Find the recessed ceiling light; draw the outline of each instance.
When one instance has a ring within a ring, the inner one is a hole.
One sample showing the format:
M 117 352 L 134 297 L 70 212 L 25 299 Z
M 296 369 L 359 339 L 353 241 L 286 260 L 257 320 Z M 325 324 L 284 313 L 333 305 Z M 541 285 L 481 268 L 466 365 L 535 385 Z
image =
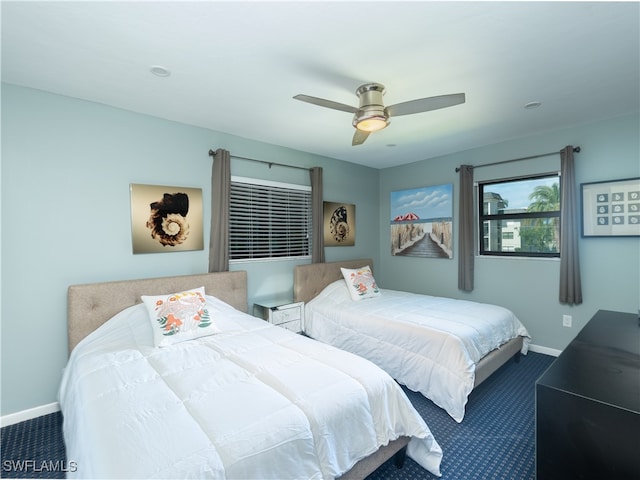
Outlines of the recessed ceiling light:
M 150 67 L 150 72 L 155 75 L 161 77 L 166 77 L 170 76 L 171 72 L 165 67 L 159 65 L 155 65 Z
M 525 104 L 524 108 L 527 109 L 535 109 L 541 106 L 542 104 L 541 102 L 537 101 L 533 101 L 526 104 Z
M 396 147 L 396 144 L 391 143 L 389 144 L 385 145 L 388 147 Z

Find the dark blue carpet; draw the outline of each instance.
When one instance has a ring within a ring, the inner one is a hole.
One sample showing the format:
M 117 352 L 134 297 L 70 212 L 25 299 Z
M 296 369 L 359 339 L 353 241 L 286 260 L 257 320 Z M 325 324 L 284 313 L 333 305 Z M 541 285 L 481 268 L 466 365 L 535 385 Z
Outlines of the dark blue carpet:
M 66 478 L 66 455 L 64 442 L 62 434 L 62 415 L 58 412 L 2 428 L 0 444 L 2 463 L 0 471 L 0 478 Z
M 467 403 L 465 418 L 459 425 L 444 411 L 422 396 L 405 388 L 407 395 L 426 422 L 443 451 L 441 470 L 443 480 L 535 480 L 535 383 L 556 357 L 530 352 L 517 363 L 510 361 L 502 367 L 472 392 Z M 396 469 L 392 462 L 388 462 L 371 475 L 366 480 L 393 480 L 422 479 L 429 480 L 438 478 L 425 471 L 408 457 L 401 470 Z
M 530 352 L 517 363 L 509 361 L 475 390 L 470 396 L 464 421 L 459 425 L 443 411 L 420 394 L 405 389 L 407 395 L 425 420 L 444 452 L 441 470 L 443 480 L 535 480 L 535 382 L 550 365 L 555 357 Z M 0 473 L 1 478 L 65 478 L 65 471 L 71 467 L 66 460 L 64 442 L 62 435 L 62 417 L 59 412 L 2 428 L 0 445 L 2 462 Z M 428 473 L 408 457 L 403 468 L 398 470 L 390 460 L 370 476 L 366 480 L 430 480 L 438 478 Z

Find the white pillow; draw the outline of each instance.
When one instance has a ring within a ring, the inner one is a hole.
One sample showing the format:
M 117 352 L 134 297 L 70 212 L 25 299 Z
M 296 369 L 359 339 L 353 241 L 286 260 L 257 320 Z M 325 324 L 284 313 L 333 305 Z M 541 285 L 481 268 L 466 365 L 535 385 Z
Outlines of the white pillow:
M 351 269 L 341 268 L 341 271 L 347 285 L 351 298 L 355 301 L 379 296 L 381 293 L 372 274 L 370 267 L 368 265 L 357 269 Z
M 213 322 L 210 312 L 206 307 L 206 303 L 204 287 L 199 288 L 165 295 L 153 296 L 141 296 L 148 312 L 154 337 L 154 346 L 163 347 L 189 340 L 221 332 Z

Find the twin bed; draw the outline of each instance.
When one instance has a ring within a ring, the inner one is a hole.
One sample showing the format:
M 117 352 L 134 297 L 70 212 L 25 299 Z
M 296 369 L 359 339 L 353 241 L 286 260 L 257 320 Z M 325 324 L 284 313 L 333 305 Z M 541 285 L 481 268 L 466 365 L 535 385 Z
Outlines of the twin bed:
M 468 396 L 472 390 L 513 356 L 518 361 L 520 353 L 526 353 L 530 339 L 526 329 L 510 310 L 494 305 L 381 289 L 369 298 L 355 301 L 349 283 L 353 282 L 360 288 L 359 295 L 366 291 L 366 282 L 375 284 L 375 278 L 362 268 L 373 265 L 371 258 L 346 261 L 296 266 L 294 270 L 294 302 L 305 302 L 304 332 L 310 337 L 366 358 L 379 366 L 399 382 L 414 391 L 418 391 L 448 412 L 457 423 L 463 420 Z M 348 281 L 343 273 L 351 273 L 355 279 Z
M 70 286 L 68 293 L 68 326 L 70 358 L 63 375 L 59 398 L 64 420 L 63 428 L 68 458 L 74 461 L 78 469 L 68 475 L 80 478 L 310 478 L 363 478 L 392 456 L 401 462 L 404 452 L 434 475 L 439 475 L 442 452 L 430 430 L 396 382 L 388 374 L 361 357 L 280 328 L 245 313 L 247 309 L 246 272 L 219 273 Z M 181 323 L 175 309 L 154 317 L 153 313 L 175 302 L 198 302 L 196 324 L 208 333 L 176 342 L 173 327 Z M 157 333 L 174 343 L 166 347 L 156 343 Z

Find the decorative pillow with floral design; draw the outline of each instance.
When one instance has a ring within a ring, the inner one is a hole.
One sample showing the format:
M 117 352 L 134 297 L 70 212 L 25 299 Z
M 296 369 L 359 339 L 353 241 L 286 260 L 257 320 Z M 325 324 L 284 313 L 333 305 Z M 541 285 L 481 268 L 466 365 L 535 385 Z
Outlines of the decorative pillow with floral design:
M 361 268 L 355 269 L 340 268 L 352 299 L 357 301 L 363 299 L 372 298 L 381 295 L 381 293 L 377 285 L 369 266 L 368 265 Z
M 206 307 L 204 286 L 196 289 L 166 295 L 152 296 L 140 296 L 147 308 L 154 336 L 154 343 L 156 347 L 163 347 L 189 340 L 221 332 L 213 322 L 209 311 Z

